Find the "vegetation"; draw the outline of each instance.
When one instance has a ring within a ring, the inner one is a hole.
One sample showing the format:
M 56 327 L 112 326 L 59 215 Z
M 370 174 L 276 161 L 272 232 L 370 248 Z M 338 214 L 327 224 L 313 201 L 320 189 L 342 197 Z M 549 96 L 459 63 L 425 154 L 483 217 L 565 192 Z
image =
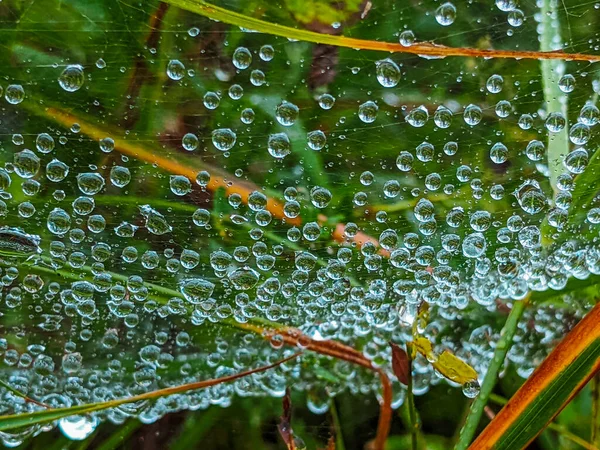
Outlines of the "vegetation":
M 0 174 L 0 439 L 5 446 L 24 448 L 142 448 L 434 449 L 599 448 L 600 306 L 595 306 L 600 281 L 598 109 L 597 33 L 600 23 L 597 5 L 572 1 L 418 2 L 331 0 L 238 1 L 170 0 L 133 3 L 119 0 L 6 0 L 0 3 L 2 53 Z

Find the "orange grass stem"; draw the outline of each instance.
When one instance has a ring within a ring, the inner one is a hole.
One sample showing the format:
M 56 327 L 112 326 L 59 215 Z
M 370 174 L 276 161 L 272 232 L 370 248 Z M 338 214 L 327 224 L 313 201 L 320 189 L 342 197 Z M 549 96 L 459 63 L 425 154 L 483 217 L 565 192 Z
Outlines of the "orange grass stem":
M 265 329 L 257 325 L 251 324 L 238 324 L 237 326 L 262 335 L 266 339 L 271 339 L 275 336 L 280 336 L 286 344 L 304 349 L 362 366 L 378 374 L 382 385 L 382 401 L 380 405 L 380 414 L 375 441 L 375 450 L 384 450 L 386 441 L 390 430 L 392 415 L 392 384 L 387 374 L 381 369 L 375 366 L 359 351 L 349 346 L 333 340 L 316 340 L 307 336 L 297 329 L 290 327 L 284 327 L 273 329 Z
M 362 50 L 370 50 L 394 53 L 405 53 L 434 58 L 442 58 L 452 56 L 465 57 L 544 60 L 545 59 L 582 61 L 595 62 L 600 60 L 600 56 L 578 53 L 567 53 L 560 51 L 546 51 L 548 52 L 484 49 L 457 47 L 451 47 L 430 43 L 415 43 L 409 46 L 405 46 L 397 43 L 360 39 L 314 32 L 302 29 L 298 29 L 265 21 L 251 17 L 208 3 L 203 0 L 164 0 L 169 4 L 206 17 L 243 28 L 290 39 Z
M 584 351 L 600 338 L 600 304 L 597 304 L 558 345 L 528 379 L 472 444 L 468 450 L 478 450 L 491 449 L 532 404 L 538 398 L 539 394 L 551 385 L 559 374 L 569 367 Z M 563 406 L 567 404 L 577 393 L 600 369 L 600 359 L 597 359 L 585 378 L 580 379 Z M 549 422 L 561 411 L 559 408 Z

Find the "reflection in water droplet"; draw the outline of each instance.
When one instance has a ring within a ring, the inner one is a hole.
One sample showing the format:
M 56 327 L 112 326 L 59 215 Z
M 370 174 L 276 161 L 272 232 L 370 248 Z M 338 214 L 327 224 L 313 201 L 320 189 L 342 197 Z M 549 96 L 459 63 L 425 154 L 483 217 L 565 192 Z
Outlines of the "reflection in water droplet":
M 58 82 L 61 88 L 68 92 L 74 92 L 78 90 L 83 86 L 85 78 L 84 76 L 83 67 L 79 65 L 68 65 L 63 71 L 59 77 Z

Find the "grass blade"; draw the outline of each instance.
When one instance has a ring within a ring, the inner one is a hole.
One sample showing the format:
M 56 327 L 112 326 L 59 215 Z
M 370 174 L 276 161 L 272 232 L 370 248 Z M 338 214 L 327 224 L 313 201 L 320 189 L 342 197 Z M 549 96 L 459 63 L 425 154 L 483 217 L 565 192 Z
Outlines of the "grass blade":
M 45 408 L 49 408 L 49 406 L 36 400 L 29 397 L 11 386 L 6 382 L 0 380 L 0 386 L 4 387 L 12 393 L 17 396 L 29 403 L 32 403 Z
M 547 113 L 554 112 L 562 114 L 567 120 L 567 96 L 559 89 L 559 81 L 565 72 L 565 65 L 563 61 L 557 60 L 542 60 L 541 65 L 543 89 Z M 548 134 L 547 153 L 548 166 L 550 174 L 550 181 L 555 193 L 557 192 L 557 179 L 563 170 L 562 162 L 569 151 L 568 126 L 566 125 L 560 132 Z M 541 0 L 540 49 L 545 52 L 554 50 L 561 47 L 560 26 L 552 0 Z
M 591 429 L 590 438 L 593 445 L 597 446 L 599 445 L 600 427 L 600 418 L 599 414 L 600 402 L 600 376 L 596 375 L 593 380 L 592 385 L 592 406 Z
M 566 427 L 561 425 L 554 422 L 548 424 L 547 428 L 556 432 L 565 438 L 588 450 L 597 450 L 597 447 L 593 444 L 588 442 L 576 435 L 570 432 Z M 492 393 L 489 397 L 490 401 L 502 406 L 506 405 L 508 402 L 508 400 L 500 396 Z
M 411 441 L 411 446 L 412 450 L 417 450 L 418 446 L 419 423 L 417 417 L 416 407 L 414 401 L 412 369 L 413 361 L 416 352 L 410 343 L 407 347 L 408 368 L 407 381 L 407 405 L 409 414 Z
M 43 424 L 74 415 L 87 414 L 97 411 L 119 406 L 124 404 L 146 400 L 152 400 L 178 393 L 204 388 L 239 379 L 249 375 L 266 371 L 298 357 L 301 353 L 299 352 L 271 364 L 232 375 L 219 378 L 201 381 L 157 390 L 127 398 L 97 403 L 93 403 L 62 408 L 51 409 L 43 411 L 38 411 L 30 413 L 0 416 L 0 431 L 4 431 L 39 424 Z
M 533 440 L 591 378 L 600 368 L 600 304 L 594 307 L 586 316 L 561 342 L 535 371 L 470 447 L 473 450 L 493 448 L 498 450 L 524 448 Z
M 518 323 L 525 308 L 528 302 L 528 298 L 515 302 L 501 333 L 501 337 L 497 344 L 494 355 L 483 381 L 480 392 L 472 405 L 464 426 L 461 431 L 459 439 L 455 447 L 456 450 L 466 450 L 475 434 L 489 397 L 497 381 L 498 375 L 504 362 L 507 353 L 511 345 Z
M 466 48 L 457 48 L 427 43 L 419 43 L 406 47 L 398 43 L 393 43 L 359 39 L 313 32 L 272 23 L 251 17 L 213 5 L 202 0 L 166 0 L 167 3 L 185 10 L 199 14 L 209 18 L 248 29 L 264 33 L 303 41 L 357 49 L 372 50 L 396 53 L 406 53 L 434 57 L 460 56 L 469 57 L 496 58 L 573 60 L 594 61 L 600 60 L 600 56 L 558 51 L 541 52 L 537 51 L 521 51 Z

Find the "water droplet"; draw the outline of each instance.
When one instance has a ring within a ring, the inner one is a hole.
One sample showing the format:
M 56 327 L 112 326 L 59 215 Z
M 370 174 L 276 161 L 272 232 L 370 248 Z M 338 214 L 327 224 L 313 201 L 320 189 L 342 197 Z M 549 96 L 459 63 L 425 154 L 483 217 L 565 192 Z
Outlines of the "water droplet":
M 244 93 L 244 91 L 242 87 L 238 84 L 232 84 L 228 90 L 229 97 L 234 100 L 238 100 L 242 98 Z
M 78 90 L 83 86 L 85 79 L 82 65 L 68 65 L 59 76 L 58 81 L 59 84 L 62 89 L 68 92 L 74 92 Z
M 39 170 L 40 166 L 40 159 L 35 153 L 28 149 L 25 149 L 20 152 L 14 154 L 14 160 L 13 158 L 15 172 L 22 178 L 26 179 L 31 178 L 35 176 Z
M 427 109 L 425 106 L 422 105 L 410 111 L 408 115 L 406 116 L 406 120 L 411 126 L 416 127 L 422 127 L 428 122 L 429 116 Z
M 398 83 L 400 79 L 401 75 L 400 69 L 396 63 L 389 58 L 387 58 L 376 62 L 376 71 L 377 79 L 383 87 L 395 87 Z
M 401 31 L 399 38 L 399 43 L 405 47 L 409 47 L 416 41 L 414 33 L 410 30 L 406 30 L 402 32 Z
M 245 267 L 237 269 L 229 274 L 228 277 L 229 279 L 237 290 L 247 290 L 251 289 L 256 286 L 258 282 L 260 277 L 258 272 L 251 268 L 245 266 Z
M 58 235 L 63 235 L 68 232 L 71 226 L 71 217 L 64 209 L 60 208 L 55 208 L 48 214 L 47 221 L 47 227 L 49 231 L 53 234 Z
M 546 128 L 551 132 L 557 133 L 564 129 L 566 124 L 566 120 L 562 113 L 557 112 L 553 112 L 548 115 L 545 124 Z
M 99 173 L 91 172 L 86 173 L 81 173 L 77 175 L 77 183 L 79 188 L 81 192 L 87 195 L 94 195 L 101 191 L 105 184 L 103 177 Z
M 188 178 L 184 176 L 180 175 L 172 175 L 170 178 L 170 189 L 175 195 L 179 196 L 183 196 L 191 192 L 192 188 L 191 184 Z
M 31 255 L 42 253 L 40 246 L 41 240 L 39 236 L 26 233 L 22 230 L 23 229 L 4 226 L 0 228 L 0 255 L 6 257 L 27 257 Z
M 252 61 L 252 54 L 247 48 L 243 47 L 239 47 L 234 51 L 232 59 L 233 65 L 237 68 L 241 70 L 247 69 L 251 65 Z
M 533 161 L 539 161 L 543 159 L 545 151 L 545 146 L 541 141 L 533 140 L 528 143 L 525 152 L 528 158 Z
M 576 145 L 585 145 L 589 141 L 591 132 L 589 126 L 583 123 L 579 122 L 571 127 L 569 131 L 569 138 L 572 143 Z
M 212 132 L 212 141 L 214 146 L 220 151 L 225 152 L 231 150 L 234 146 L 236 142 L 237 138 L 236 134 L 232 130 L 228 128 L 220 128 L 222 129 L 217 129 Z
M 435 14 L 436 21 L 443 26 L 448 26 L 455 22 L 456 14 L 456 8 L 451 2 L 446 2 L 441 5 L 436 9 Z
M 209 172 L 205 171 L 201 171 L 197 174 L 196 179 L 196 183 L 202 187 L 207 187 L 210 181 L 211 176 Z
M 109 137 L 105 137 L 99 141 L 99 147 L 102 152 L 106 153 L 110 153 L 114 150 L 115 144 L 114 140 L 113 139 Z
M 419 160 L 423 162 L 429 162 L 433 160 L 435 154 L 435 150 L 433 145 L 428 142 L 423 142 L 417 146 L 416 151 L 416 155 Z
M 326 208 L 331 200 L 332 199 L 332 195 L 330 191 L 323 187 L 317 186 L 312 189 L 310 193 L 311 201 L 314 206 L 318 208 Z
M 417 203 L 414 209 L 415 218 L 421 222 L 426 222 L 433 219 L 435 211 L 433 204 L 428 199 L 422 198 Z
M 172 227 L 168 224 L 164 216 L 160 213 L 148 205 L 139 206 L 140 212 L 146 220 L 145 225 L 149 232 L 156 235 L 162 235 L 168 233 L 172 231 Z
M 481 122 L 482 116 L 482 111 L 480 107 L 473 104 L 471 104 L 465 107 L 463 115 L 465 123 L 471 126 L 475 126 Z
M 399 169 L 404 172 L 410 171 L 412 169 L 412 165 L 414 160 L 414 158 L 412 154 L 406 151 L 402 151 L 396 160 L 396 164 L 398 168 Z
M 268 62 L 272 60 L 274 56 L 275 52 L 273 47 L 270 45 L 264 45 L 260 48 L 259 53 L 259 55 L 262 60 Z
M 283 101 L 277 106 L 276 111 L 276 118 L 279 123 L 284 126 L 292 126 L 296 121 L 298 117 L 299 113 L 299 108 L 295 105 L 287 101 Z
M 176 59 L 168 61 L 167 68 L 167 76 L 172 80 L 176 81 L 181 80 L 185 76 L 186 72 L 184 64 L 180 61 Z
M 486 88 L 489 92 L 494 94 L 499 93 L 502 91 L 504 81 L 502 76 L 497 74 L 493 74 L 495 75 L 490 76 L 487 81 L 486 84 Z
M 335 99 L 332 95 L 328 94 L 323 94 L 318 98 L 319 105 L 322 109 L 327 110 L 331 109 L 334 105 L 335 103 Z
M 270 155 L 278 159 L 281 159 L 290 154 L 291 150 L 291 144 L 288 136 L 284 133 L 276 133 L 270 135 L 268 139 L 268 151 Z
M 203 97 L 203 103 L 206 108 L 210 110 L 215 110 L 220 104 L 221 99 L 219 95 L 217 93 L 208 91 Z
M 183 136 L 182 141 L 182 145 L 185 150 L 190 151 L 194 151 L 198 146 L 199 142 L 198 138 L 195 134 L 191 133 L 187 133 Z
M 127 167 L 121 166 L 114 166 L 110 172 L 110 180 L 113 185 L 117 187 L 122 188 L 128 185 L 131 180 L 131 175 L 130 171 Z
M 564 74 L 560 79 L 558 83 L 559 88 L 562 92 L 567 93 L 573 92 L 573 91 L 575 87 L 575 78 L 573 75 L 569 74 Z
M 510 25 L 514 27 L 520 27 L 524 22 L 525 16 L 522 10 L 518 9 L 513 9 L 515 10 L 510 11 L 508 15 L 507 20 Z
M 358 114 L 361 121 L 365 123 L 371 123 L 375 121 L 377 116 L 378 109 L 379 109 L 376 103 L 372 101 L 367 101 L 359 106 Z
M 506 146 L 502 143 L 495 143 L 490 150 L 490 158 L 493 162 L 497 164 L 501 164 L 507 161 L 508 157 L 508 150 Z
M 444 129 L 448 128 L 451 124 L 453 114 L 449 109 L 443 106 L 439 106 L 434 114 L 434 123 L 440 128 Z
M 5 94 L 5 98 L 7 102 L 14 105 L 19 104 L 23 101 L 25 96 L 25 92 L 22 86 L 16 84 L 12 84 L 6 87 Z
M 547 206 L 547 199 L 539 184 L 534 180 L 527 180 L 519 186 L 519 188 L 513 193 L 522 209 L 529 214 L 535 214 L 540 212 Z
M 466 236 L 463 241 L 462 246 L 463 253 L 465 257 L 472 258 L 477 258 L 483 255 L 487 247 L 487 243 L 483 234 L 476 232 Z
M 565 157 L 564 164 L 565 166 L 571 173 L 576 174 L 582 173 L 585 169 L 588 163 L 589 158 L 586 150 L 582 148 L 579 148 L 572 151 Z
M 250 108 L 245 108 L 241 113 L 240 120 L 245 124 L 250 124 L 254 121 L 255 117 L 254 109 Z
M 307 136 L 307 144 L 312 150 L 319 151 L 323 149 L 326 143 L 326 135 L 320 130 L 316 130 L 308 133 Z
M 45 133 L 40 133 L 36 138 L 36 149 L 41 153 L 47 154 L 51 152 L 55 147 L 55 142 L 53 138 L 49 134 Z
M 473 380 L 467 382 L 463 384 L 462 389 L 463 394 L 468 398 L 476 398 L 480 391 L 480 386 L 477 380 Z

